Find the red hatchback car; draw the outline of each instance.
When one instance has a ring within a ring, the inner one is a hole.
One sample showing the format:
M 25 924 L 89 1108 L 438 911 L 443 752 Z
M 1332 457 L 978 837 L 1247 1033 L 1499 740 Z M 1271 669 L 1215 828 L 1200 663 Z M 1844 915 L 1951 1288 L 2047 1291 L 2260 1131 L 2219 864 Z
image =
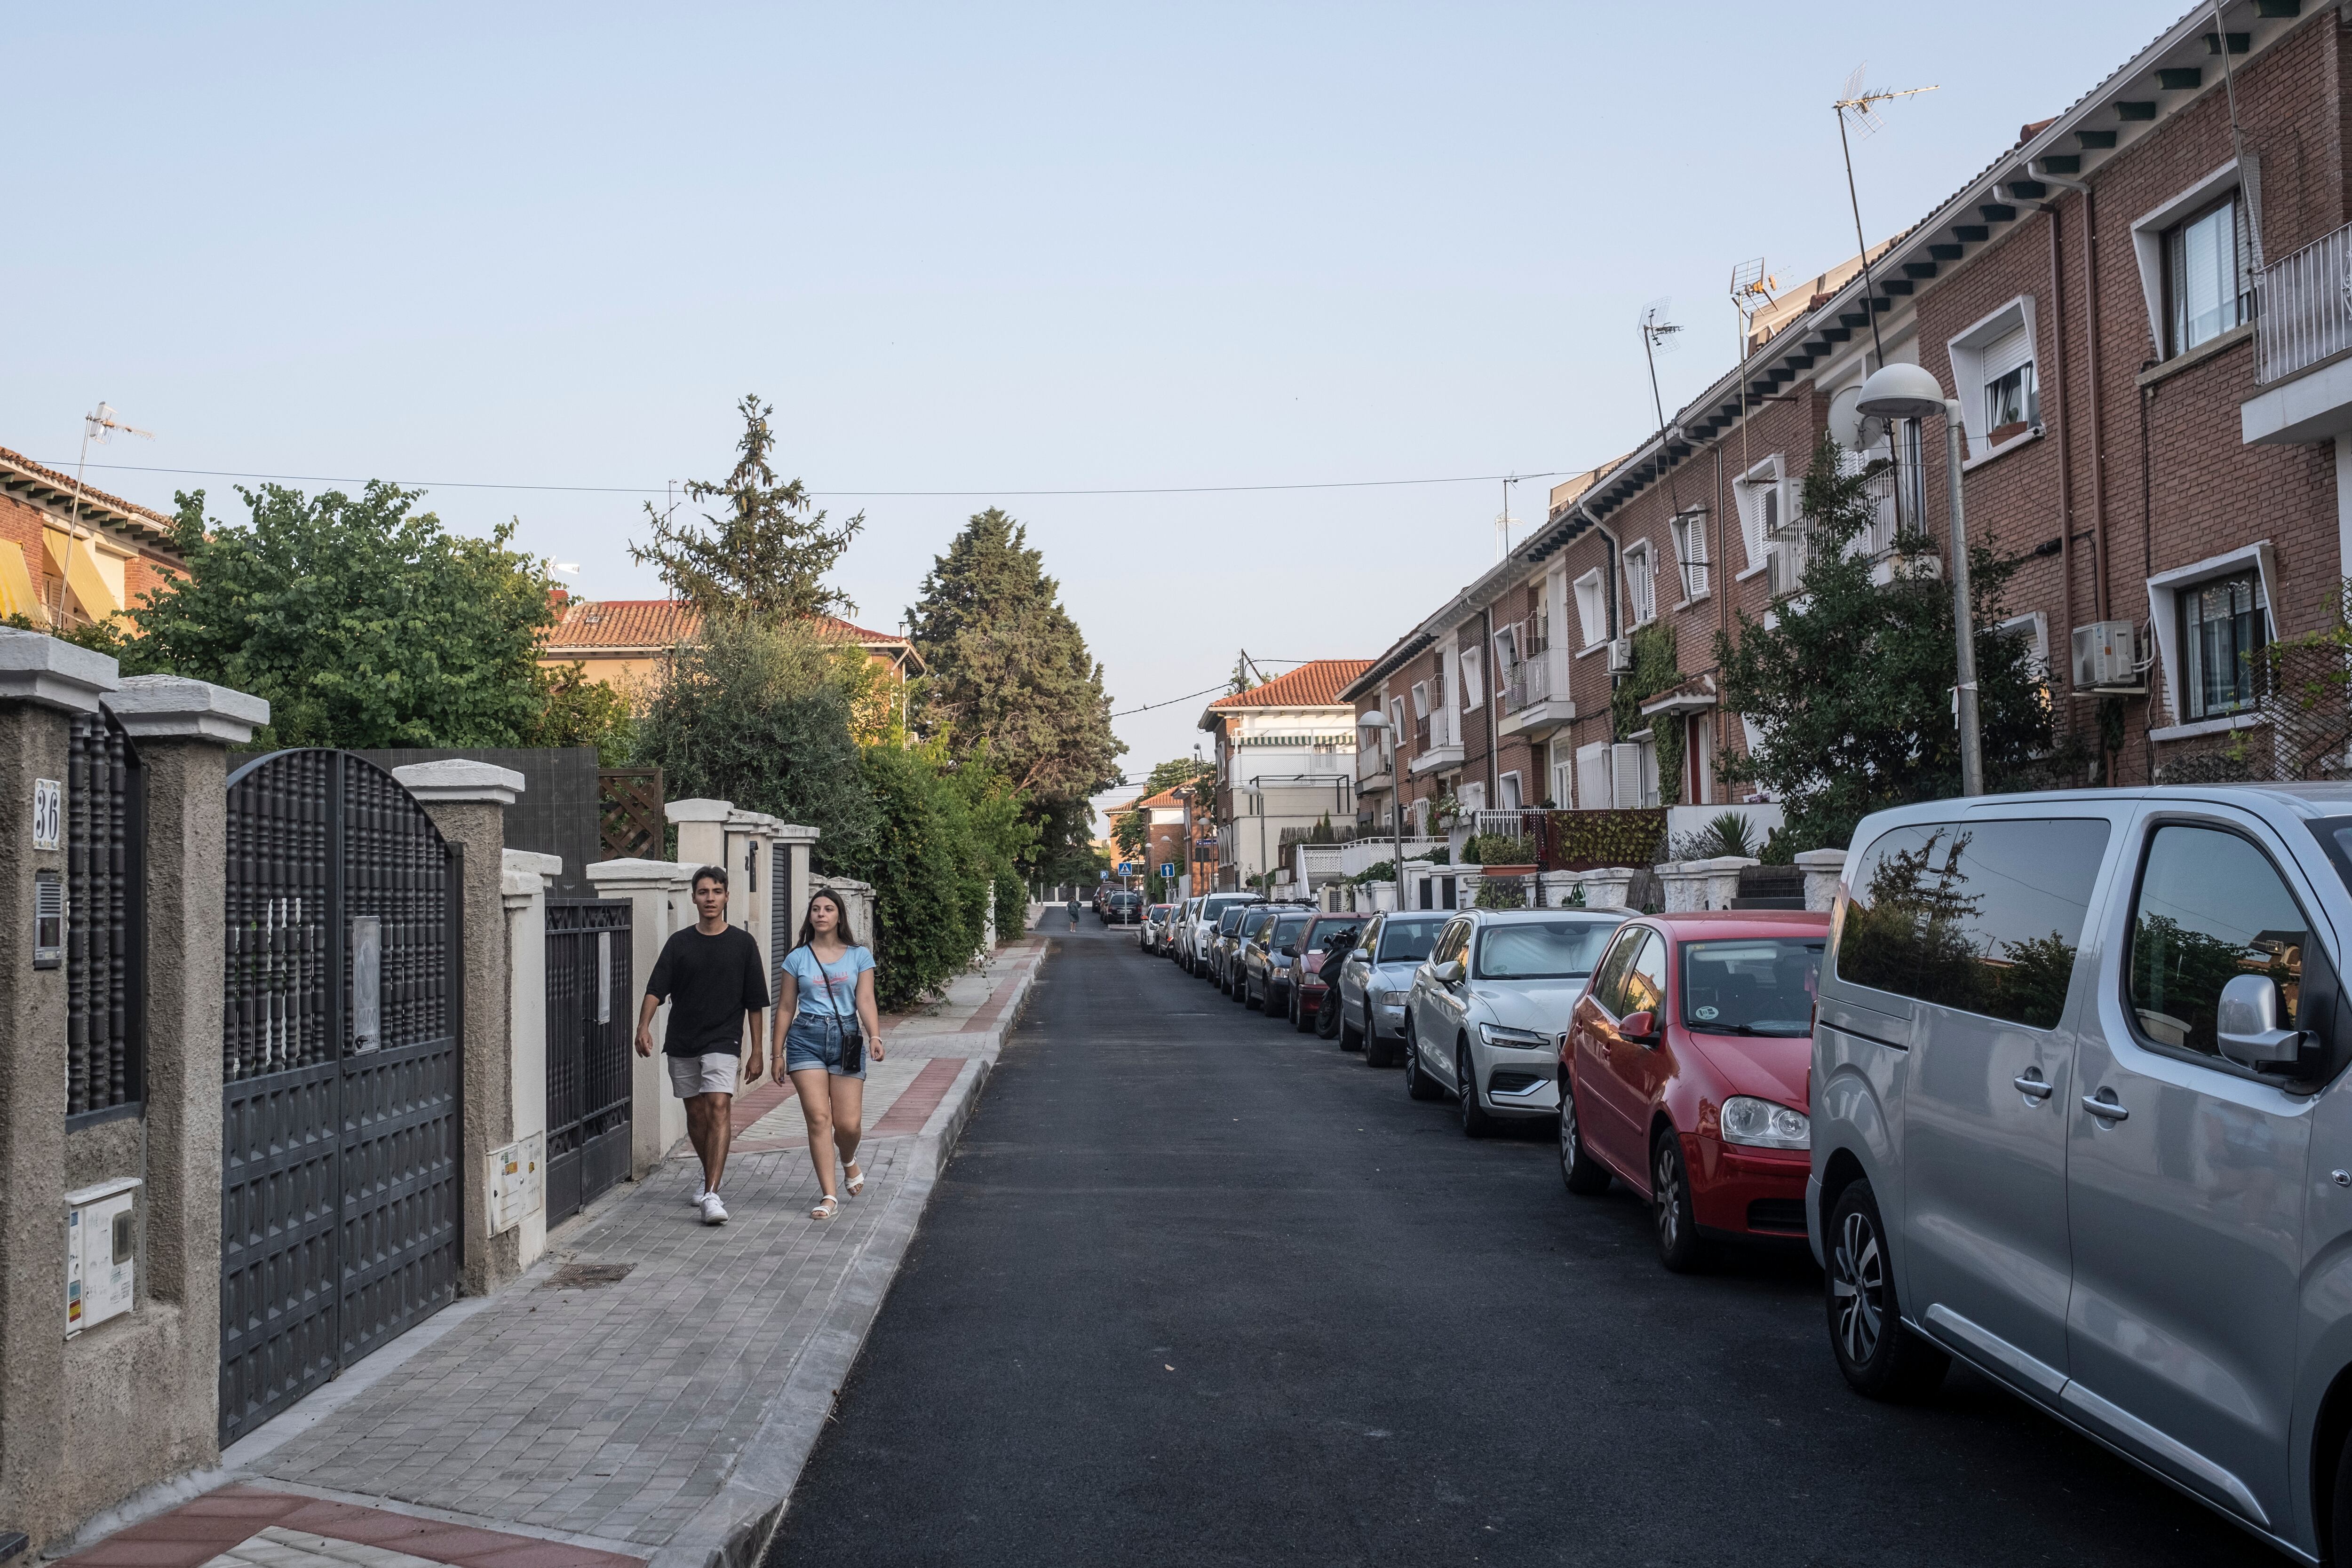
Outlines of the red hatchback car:
M 1829 915 L 1800 912 L 1721 912 L 1639 917 L 1620 927 L 1579 1001 L 1560 1041 L 1560 1160 L 1570 1192 L 1597 1196 L 1616 1177 L 1650 1201 L 1662 1262 L 1678 1273 L 1700 1265 L 1714 1238 L 1805 1241 L 1804 1192 L 1810 1167 L 1809 1082 L 1816 978 L 1829 933 Z

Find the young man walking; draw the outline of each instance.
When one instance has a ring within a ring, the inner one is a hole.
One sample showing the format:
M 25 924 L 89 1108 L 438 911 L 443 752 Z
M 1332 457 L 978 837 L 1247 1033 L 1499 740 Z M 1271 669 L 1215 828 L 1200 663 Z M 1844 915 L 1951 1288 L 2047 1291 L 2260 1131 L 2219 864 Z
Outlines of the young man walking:
M 707 1225 L 723 1224 L 729 1217 L 718 1193 L 731 1139 L 730 1106 L 738 1083 L 747 1021 L 751 1051 L 746 1082 L 756 1082 L 762 1074 L 762 1019 L 771 1000 L 757 941 L 749 932 L 727 924 L 728 873 L 719 865 L 698 868 L 691 883 L 698 925 L 671 935 L 656 963 L 642 1003 L 635 1046 L 641 1057 L 653 1054 L 652 1019 L 658 1006 L 667 1000 L 672 1008 L 664 1049 L 674 1092 L 685 1102 L 690 1140 L 701 1160 L 703 1178 L 694 1201 Z

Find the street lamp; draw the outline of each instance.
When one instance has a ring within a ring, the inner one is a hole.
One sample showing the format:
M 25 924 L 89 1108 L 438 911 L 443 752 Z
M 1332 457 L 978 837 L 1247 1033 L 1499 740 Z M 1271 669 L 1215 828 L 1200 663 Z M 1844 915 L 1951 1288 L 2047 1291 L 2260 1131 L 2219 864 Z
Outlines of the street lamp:
M 1394 738 L 1395 725 L 1383 712 L 1372 710 L 1359 714 L 1358 726 L 1360 729 L 1390 734 L 1391 737 L 1389 752 L 1391 800 L 1392 834 L 1395 847 L 1392 861 L 1393 907 L 1400 912 L 1403 909 L 1402 888 L 1402 817 L 1401 783 L 1398 779 L 1398 752 Z
M 1957 706 L 1960 742 L 1963 796 L 1979 796 L 1985 792 L 1979 714 L 1979 692 L 1973 641 L 1973 619 L 1961 481 L 1961 407 L 1958 400 L 1947 399 L 1935 375 L 1916 363 L 1882 364 L 1863 384 L 1856 407 L 1861 413 L 1885 418 L 1923 420 L 1941 413 L 1947 428 L 1948 505 L 1957 635 Z

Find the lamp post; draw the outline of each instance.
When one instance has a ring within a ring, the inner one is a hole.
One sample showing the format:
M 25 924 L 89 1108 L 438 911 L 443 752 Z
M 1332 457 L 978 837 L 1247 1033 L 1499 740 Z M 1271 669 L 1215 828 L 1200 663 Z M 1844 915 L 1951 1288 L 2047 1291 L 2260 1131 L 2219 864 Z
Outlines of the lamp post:
M 1402 868 L 1402 819 L 1401 786 L 1398 778 L 1398 754 L 1394 736 L 1395 725 L 1383 712 L 1373 710 L 1359 714 L 1358 728 L 1391 735 L 1391 742 L 1389 750 L 1389 766 L 1391 780 L 1392 831 L 1394 849 L 1392 862 L 1393 907 L 1400 912 L 1403 909 Z
M 1979 796 L 1985 792 L 1979 714 L 1979 692 L 1973 641 L 1973 619 L 1961 480 L 1961 407 L 1957 400 L 1948 399 L 1934 374 L 1914 363 L 1884 364 L 1864 382 L 1856 406 L 1861 413 L 1886 418 L 1923 420 L 1940 413 L 1946 423 L 1948 453 L 1948 496 L 1951 538 L 1951 570 L 1956 610 L 1957 664 L 1956 697 L 1960 743 L 1963 796 Z

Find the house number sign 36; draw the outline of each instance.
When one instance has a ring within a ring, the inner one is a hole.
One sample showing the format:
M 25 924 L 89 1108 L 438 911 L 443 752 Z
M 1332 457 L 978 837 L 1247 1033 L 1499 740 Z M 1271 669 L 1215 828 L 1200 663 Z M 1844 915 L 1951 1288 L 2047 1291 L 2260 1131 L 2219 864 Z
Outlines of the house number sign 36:
M 36 779 L 33 809 L 33 848 L 37 851 L 55 851 L 60 849 L 63 814 L 62 786 L 59 780 L 47 779 Z

